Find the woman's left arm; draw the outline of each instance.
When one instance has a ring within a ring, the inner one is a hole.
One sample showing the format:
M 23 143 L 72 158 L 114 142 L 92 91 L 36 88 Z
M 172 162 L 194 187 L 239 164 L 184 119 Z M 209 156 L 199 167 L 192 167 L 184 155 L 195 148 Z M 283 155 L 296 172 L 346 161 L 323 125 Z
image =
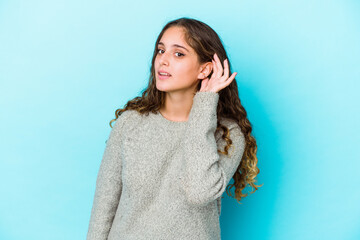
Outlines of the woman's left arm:
M 215 138 L 215 132 L 217 125 L 217 106 L 219 98 L 219 94 L 215 92 L 197 92 L 193 99 L 193 104 L 189 115 L 188 124 L 185 134 L 184 147 L 184 164 L 182 182 L 183 180 L 183 188 L 189 203 L 200 206 L 203 206 L 220 197 L 226 189 L 226 187 L 235 173 L 243 155 L 246 143 L 245 138 L 240 128 L 235 122 L 227 127 L 229 128 L 232 145 L 228 150 L 228 156 L 217 152 L 219 144 L 221 151 L 226 144 L 224 139 L 220 139 L 218 145 Z

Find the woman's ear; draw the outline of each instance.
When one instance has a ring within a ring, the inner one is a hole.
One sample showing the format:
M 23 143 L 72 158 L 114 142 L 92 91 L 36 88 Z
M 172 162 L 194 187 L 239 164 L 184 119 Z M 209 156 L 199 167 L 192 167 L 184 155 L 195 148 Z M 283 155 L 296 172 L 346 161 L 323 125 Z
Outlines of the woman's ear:
M 204 79 L 209 76 L 212 71 L 212 62 L 209 62 L 202 64 L 200 68 L 200 72 L 198 76 L 198 79 Z

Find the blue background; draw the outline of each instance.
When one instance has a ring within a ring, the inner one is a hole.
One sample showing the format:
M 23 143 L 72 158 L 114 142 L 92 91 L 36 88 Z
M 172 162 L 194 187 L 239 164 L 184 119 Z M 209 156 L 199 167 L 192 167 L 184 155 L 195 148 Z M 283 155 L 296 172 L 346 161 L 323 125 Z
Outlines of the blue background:
M 137 1 L 2 1 L 0 3 L 0 104 L 1 109 L 0 172 L 0 239 L 53 239 L 85 239 L 87 231 L 95 188 L 96 177 L 110 128 L 108 123 L 115 116 L 114 111 L 139 94 L 147 84 L 151 58 L 156 37 L 167 22 L 183 16 L 196 18 L 208 24 L 218 33 L 225 44 L 239 87 L 240 97 L 251 121 L 258 146 L 258 184 L 265 183 L 260 189 L 242 200 L 241 205 L 224 193 L 221 220 L 222 239 L 249 239 L 294 240 L 303 239 L 352 240 L 360 239 L 359 119 L 360 61 L 360 2 L 355 0 L 291 1 L 287 0 L 267 1 Z

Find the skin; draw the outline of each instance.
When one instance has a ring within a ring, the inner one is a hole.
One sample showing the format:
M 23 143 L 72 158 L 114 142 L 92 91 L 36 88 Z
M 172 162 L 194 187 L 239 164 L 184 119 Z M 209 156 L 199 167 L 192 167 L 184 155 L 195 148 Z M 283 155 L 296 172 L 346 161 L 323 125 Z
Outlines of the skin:
M 160 109 L 160 113 L 169 120 L 174 121 L 187 121 L 192 106 L 194 93 L 196 92 L 196 87 L 199 81 L 202 81 L 200 92 L 218 92 L 230 84 L 237 74 L 235 71 L 229 78 L 228 60 L 224 60 L 224 71 L 220 60 L 215 52 L 213 61 L 200 64 L 196 52 L 186 42 L 183 28 L 179 27 L 171 27 L 164 32 L 159 42 L 158 48 L 159 50 L 156 56 L 154 65 L 156 77 L 156 86 L 158 90 L 166 92 L 165 105 Z M 160 69 L 171 74 L 170 78 L 162 80 L 157 76 Z M 207 77 L 214 70 L 211 79 Z M 172 46 L 175 44 L 182 46 Z

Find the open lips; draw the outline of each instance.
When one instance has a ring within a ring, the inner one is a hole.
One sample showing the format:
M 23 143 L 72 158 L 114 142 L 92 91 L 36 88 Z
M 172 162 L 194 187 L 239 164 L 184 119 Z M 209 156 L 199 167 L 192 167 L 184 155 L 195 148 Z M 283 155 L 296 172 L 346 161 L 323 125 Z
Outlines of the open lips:
M 159 75 L 164 76 L 170 76 L 172 75 L 167 72 L 162 70 L 159 70 L 158 73 Z
M 171 77 L 171 73 L 170 75 L 168 72 L 161 70 L 160 71 L 159 69 L 158 74 L 159 79 L 166 79 L 170 77 Z

